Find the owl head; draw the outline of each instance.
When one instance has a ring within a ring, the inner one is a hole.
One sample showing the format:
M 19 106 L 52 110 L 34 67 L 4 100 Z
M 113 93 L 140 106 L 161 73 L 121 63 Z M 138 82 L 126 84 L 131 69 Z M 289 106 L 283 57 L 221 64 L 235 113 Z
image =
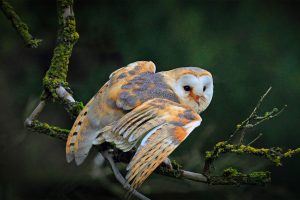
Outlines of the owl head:
M 166 80 L 178 97 L 180 102 L 187 105 L 192 108 L 195 112 L 200 113 L 204 111 L 207 108 L 211 101 L 213 96 L 213 79 L 211 73 L 203 69 L 195 67 L 184 67 L 182 68 L 178 68 L 168 71 L 162 72 Z

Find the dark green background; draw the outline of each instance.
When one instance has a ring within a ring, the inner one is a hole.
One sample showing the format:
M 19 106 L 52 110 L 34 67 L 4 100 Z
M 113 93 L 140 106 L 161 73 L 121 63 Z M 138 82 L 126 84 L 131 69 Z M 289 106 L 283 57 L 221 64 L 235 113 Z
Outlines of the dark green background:
M 184 66 L 196 66 L 205 68 L 212 72 L 215 86 L 214 97 L 210 107 L 203 114 L 203 123 L 172 155 L 189 170 L 200 171 L 203 163 L 203 154 L 217 142 L 226 139 L 234 129 L 236 124 L 246 118 L 259 98 L 270 85 L 274 88 L 262 106 L 262 112 L 287 104 L 288 108 L 281 116 L 258 127 L 248 134 L 248 142 L 261 132 L 264 136 L 254 145 L 258 147 L 280 146 L 284 148 L 294 148 L 300 145 L 299 132 L 300 112 L 299 108 L 300 92 L 300 1 L 110 1 L 75 1 L 75 12 L 80 39 L 76 45 L 71 59 L 68 80 L 75 94 L 76 99 L 87 102 L 102 84 L 106 82 L 110 73 L 122 66 L 138 60 L 152 60 L 156 65 L 158 71 L 171 69 Z M 24 120 L 37 103 L 42 89 L 41 84 L 43 75 L 49 66 L 54 46 L 57 27 L 55 1 L 14 0 L 12 3 L 21 17 L 29 26 L 33 35 L 44 40 L 39 49 L 27 49 L 18 35 L 4 15 L 0 13 L 0 96 L 1 107 L 0 124 L 0 199 L 119 199 L 124 194 L 106 166 L 98 169 L 98 178 L 92 177 L 94 153 L 80 168 L 65 162 L 65 142 L 27 131 L 23 127 Z M 272 171 L 272 183 L 266 187 L 252 186 L 211 186 L 154 175 L 143 185 L 142 190 L 145 194 L 154 199 L 244 199 L 300 199 L 299 188 L 299 156 L 284 161 L 283 167 L 274 167 L 263 159 L 246 156 L 228 155 L 215 164 L 216 174 L 221 172 L 223 168 L 233 166 L 244 172 L 265 169 Z M 41 120 L 70 129 L 72 123 L 60 105 L 49 105 L 41 116 Z

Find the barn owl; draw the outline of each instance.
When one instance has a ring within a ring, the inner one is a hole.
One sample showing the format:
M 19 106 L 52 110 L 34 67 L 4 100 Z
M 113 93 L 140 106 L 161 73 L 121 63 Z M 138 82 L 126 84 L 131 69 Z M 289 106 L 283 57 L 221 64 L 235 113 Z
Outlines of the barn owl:
M 199 114 L 205 110 L 211 102 L 213 94 L 213 82 L 212 75 L 206 70 L 195 67 L 186 67 L 155 73 L 156 68 L 154 63 L 150 61 L 139 61 L 130 64 L 114 72 L 110 75 L 109 80 L 88 103 L 78 116 L 69 134 L 66 146 L 66 156 L 68 163 L 75 159 L 77 164 L 81 164 L 87 156 L 89 151 L 93 145 L 99 145 L 105 142 L 113 143 L 115 147 L 125 152 L 130 150 L 136 146 L 137 150 L 127 167 L 127 171 L 126 179 L 133 188 L 138 188 L 145 180 L 187 137 L 191 133 L 193 129 L 200 125 L 202 120 Z

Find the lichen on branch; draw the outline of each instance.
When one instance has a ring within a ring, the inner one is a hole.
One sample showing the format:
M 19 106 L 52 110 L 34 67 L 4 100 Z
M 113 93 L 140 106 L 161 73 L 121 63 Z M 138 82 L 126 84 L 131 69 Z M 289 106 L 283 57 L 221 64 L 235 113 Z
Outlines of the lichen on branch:
M 155 172 L 162 175 L 172 177 L 179 179 L 185 179 L 213 185 L 240 185 L 244 184 L 257 185 L 263 185 L 271 181 L 270 172 L 254 172 L 247 174 L 242 173 L 235 169 L 231 168 L 225 169 L 221 175 L 211 175 L 210 168 L 214 161 L 226 153 L 249 154 L 266 158 L 277 165 L 280 165 L 283 158 L 291 157 L 300 152 L 300 148 L 295 149 L 291 149 L 285 152 L 280 148 L 256 148 L 250 145 L 255 141 L 251 141 L 248 145 L 243 144 L 245 134 L 247 130 L 265 121 L 273 118 L 279 115 L 284 110 L 275 109 L 260 116 L 257 111 L 266 95 L 267 95 L 271 88 L 269 88 L 261 98 L 251 114 L 247 119 L 238 125 L 236 131 L 231 135 L 227 141 L 220 142 L 215 145 L 213 150 L 206 152 L 205 162 L 203 174 L 184 170 L 182 166 L 176 162 L 172 160 L 172 167 L 160 165 Z M 57 44 L 53 51 L 53 55 L 50 66 L 43 79 L 44 90 L 41 96 L 41 101 L 25 122 L 25 126 L 34 132 L 45 134 L 65 141 L 69 135 L 69 130 L 50 125 L 37 120 L 39 113 L 41 113 L 44 107 L 49 100 L 56 102 L 62 103 L 64 107 L 74 119 L 84 107 L 82 103 L 75 101 L 71 94 L 72 92 L 68 85 L 67 79 L 68 67 L 73 48 L 80 35 L 76 31 L 76 23 L 73 11 L 73 0 L 57 0 L 58 23 L 59 27 L 57 35 Z M 7 16 L 13 16 L 11 19 L 16 28 L 25 39 L 25 41 L 31 41 L 32 37 L 28 31 L 28 27 L 22 23 L 20 19 L 15 13 L 10 5 L 6 1 L 0 0 L 2 9 Z M 120 162 L 129 163 L 135 151 L 124 152 L 115 149 L 111 144 L 104 144 L 99 147 L 98 151 L 109 150 L 113 152 L 110 162 Z M 230 144 L 231 140 L 235 137 L 237 133 L 240 133 L 240 139 L 238 144 Z M 17 27 L 15 24 L 21 25 Z M 25 34 L 21 30 L 25 30 Z
M 214 185 L 264 185 L 270 182 L 271 182 L 271 173 L 268 171 L 264 171 L 254 172 L 247 174 L 242 173 L 237 170 L 238 169 L 230 168 L 226 168 L 228 169 L 224 169 L 222 176 L 210 176 L 209 179 L 209 184 Z
M 27 47 L 33 48 L 37 48 L 40 44 L 42 41 L 41 39 L 37 39 L 32 36 L 29 32 L 29 28 L 28 27 L 21 19 L 15 11 L 8 1 L 4 0 L 0 0 L 0 7 L 4 14 L 11 22 L 13 26 L 21 37 L 25 43 Z
M 284 152 L 282 148 L 277 147 L 271 148 L 256 148 L 249 145 L 240 145 L 230 144 L 229 145 L 227 141 L 223 141 L 217 143 L 212 151 L 206 151 L 204 172 L 207 174 L 208 173 L 213 162 L 219 158 L 222 154 L 229 153 L 244 154 L 248 154 L 252 155 L 266 158 L 277 166 L 280 166 L 283 158 L 291 157 L 295 154 L 300 152 L 300 148 L 294 149 L 296 150 L 289 149 L 288 151 Z
M 59 99 L 57 94 L 56 92 L 56 88 L 57 88 L 61 85 L 66 88 L 68 87 L 68 84 L 66 79 L 68 70 L 69 59 L 71 55 L 73 46 L 68 44 L 63 44 L 61 43 L 56 46 L 53 53 L 53 57 L 52 58 L 50 67 L 46 73 L 46 74 L 43 80 L 43 85 L 46 91 L 50 93 L 51 97 L 51 99 L 55 101 Z
M 38 133 L 43 134 L 56 138 L 60 139 L 65 141 L 67 139 L 69 132 L 69 130 L 67 129 L 63 129 L 59 127 L 49 125 L 49 124 L 41 122 L 37 120 L 33 120 L 30 124 L 27 125 L 27 128 L 32 131 Z
M 58 21 L 59 27 L 57 37 L 57 45 L 54 50 L 53 55 L 50 66 L 43 80 L 43 85 L 45 90 L 50 93 L 50 98 L 54 101 L 60 100 L 55 90 L 60 86 L 64 86 L 62 87 L 68 88 L 67 75 L 68 70 L 69 60 L 71 56 L 73 47 L 79 38 L 79 35 L 76 30 L 76 23 L 74 15 L 72 6 L 74 2 L 71 0 L 58 0 L 57 3 Z M 69 92 L 72 93 L 70 89 L 69 88 Z

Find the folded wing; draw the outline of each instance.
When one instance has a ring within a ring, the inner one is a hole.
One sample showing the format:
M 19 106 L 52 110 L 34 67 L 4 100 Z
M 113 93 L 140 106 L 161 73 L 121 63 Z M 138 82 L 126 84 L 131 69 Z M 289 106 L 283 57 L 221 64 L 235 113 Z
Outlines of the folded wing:
M 201 117 L 189 108 L 185 106 L 166 99 L 161 99 L 155 98 L 144 103 L 125 115 L 119 120 L 102 129 L 94 144 L 103 143 L 101 142 L 106 141 L 114 143 L 116 147 L 124 151 L 128 151 L 135 146 L 139 146 L 136 153 L 127 167 L 128 173 L 126 177 L 127 181 L 135 188 L 139 187 L 152 172 L 166 159 L 189 134 L 194 128 L 200 125 L 201 121 Z
M 80 164 L 83 162 L 92 146 L 95 139 L 101 129 L 108 124 L 119 119 L 128 109 L 132 109 L 141 103 L 131 94 L 133 89 L 138 87 L 137 83 L 133 81 L 138 76 L 145 74 L 155 74 L 155 66 L 153 62 L 143 61 L 138 61 L 121 68 L 110 75 L 110 79 L 89 102 L 81 112 L 77 118 L 69 134 L 66 146 L 66 156 L 68 163 L 75 159 L 76 163 Z M 125 89 L 121 88 L 125 86 Z

